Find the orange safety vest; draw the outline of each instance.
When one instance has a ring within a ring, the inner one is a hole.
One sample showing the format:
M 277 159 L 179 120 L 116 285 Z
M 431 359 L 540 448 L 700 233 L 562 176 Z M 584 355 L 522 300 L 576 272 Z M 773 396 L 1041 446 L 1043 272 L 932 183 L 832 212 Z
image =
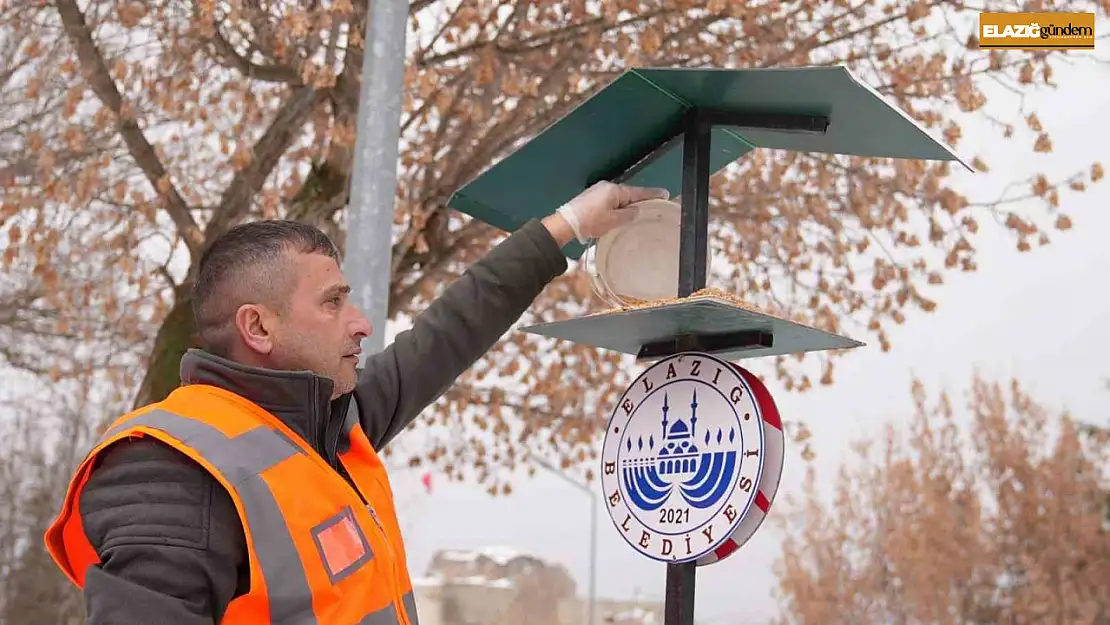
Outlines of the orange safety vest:
M 419 625 L 404 548 L 386 470 L 351 410 L 345 423 L 351 446 L 338 457 L 357 486 L 357 491 L 303 440 L 275 416 L 232 392 L 208 385 L 189 385 L 176 389 L 166 399 L 123 416 L 112 425 L 78 467 L 68 489 L 61 512 L 44 536 L 51 557 L 75 585 L 83 588 L 87 568 L 101 562 L 83 529 L 79 505 L 80 495 L 100 451 L 123 438 L 150 436 L 184 453 L 210 472 L 231 495 L 245 532 L 250 568 L 250 591 L 231 600 L 221 624 L 268 623 L 287 625 Z

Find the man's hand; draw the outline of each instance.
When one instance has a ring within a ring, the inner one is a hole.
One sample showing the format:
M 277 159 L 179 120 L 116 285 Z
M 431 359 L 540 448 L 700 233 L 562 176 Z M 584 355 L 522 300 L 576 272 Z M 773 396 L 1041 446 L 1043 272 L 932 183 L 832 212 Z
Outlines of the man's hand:
M 543 223 L 561 247 L 575 239 L 584 244 L 593 239 L 600 238 L 613 229 L 634 219 L 636 214 L 635 208 L 628 208 L 629 204 L 651 199 L 669 199 L 669 192 L 665 189 L 621 185 L 603 181 L 595 184 L 581 193 L 562 207 L 554 214 L 544 219 Z

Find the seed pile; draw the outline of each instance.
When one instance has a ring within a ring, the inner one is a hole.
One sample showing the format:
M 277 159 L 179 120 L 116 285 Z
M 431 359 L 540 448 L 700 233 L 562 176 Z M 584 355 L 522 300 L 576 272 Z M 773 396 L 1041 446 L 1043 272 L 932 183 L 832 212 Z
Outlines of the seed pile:
M 717 288 L 706 288 L 695 292 L 689 296 L 681 298 L 665 298 L 653 300 L 639 300 L 635 298 L 623 298 L 632 302 L 630 304 L 593 313 L 586 316 L 597 316 L 662 307 L 680 302 L 699 299 L 707 299 L 711 298 L 723 300 L 737 307 L 755 312 L 759 312 L 737 296 Z

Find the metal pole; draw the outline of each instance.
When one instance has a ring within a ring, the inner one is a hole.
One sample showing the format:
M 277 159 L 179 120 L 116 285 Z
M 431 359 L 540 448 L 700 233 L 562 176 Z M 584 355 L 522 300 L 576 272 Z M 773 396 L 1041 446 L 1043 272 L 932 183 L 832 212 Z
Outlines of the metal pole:
M 683 141 L 683 158 L 681 204 L 680 265 L 678 297 L 685 297 L 705 287 L 707 276 L 708 242 L 708 217 L 710 150 L 712 122 L 696 109 L 688 112 Z M 696 563 L 667 564 L 664 619 L 665 625 L 694 625 Z
M 588 601 L 589 625 L 595 625 L 596 619 L 596 573 L 597 551 L 597 498 L 592 490 L 587 486 L 576 481 L 544 460 L 537 458 L 532 458 L 535 463 L 586 494 L 590 500 L 590 511 L 591 515 L 590 530 L 591 534 L 589 548 L 590 554 L 589 573 L 588 571 L 589 596 Z
M 408 3 L 395 0 L 369 0 L 365 31 L 362 80 L 358 112 L 357 129 L 348 213 L 345 273 L 350 282 L 354 301 L 370 319 L 374 331 L 363 345 L 362 363 L 368 355 L 383 350 L 390 280 L 390 258 L 397 177 L 397 165 L 405 55 Z

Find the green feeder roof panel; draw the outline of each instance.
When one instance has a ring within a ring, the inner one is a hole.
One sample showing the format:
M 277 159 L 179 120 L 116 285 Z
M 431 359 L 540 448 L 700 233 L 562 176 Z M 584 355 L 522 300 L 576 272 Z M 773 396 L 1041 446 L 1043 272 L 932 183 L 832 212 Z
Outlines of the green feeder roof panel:
M 681 351 L 697 351 L 711 353 L 727 360 L 732 360 L 838 349 L 848 349 L 864 346 L 862 342 L 771 315 L 741 307 L 718 297 L 696 296 L 649 308 L 628 309 L 524 327 L 521 331 L 636 356 L 642 360 L 653 360 L 664 355 Z M 683 337 L 689 337 L 695 342 L 682 345 Z
M 597 180 L 615 178 L 627 170 L 632 172 L 621 180 L 629 184 L 667 188 L 674 197 L 680 193 L 682 167 L 681 128 L 687 112 L 695 107 L 728 113 L 785 114 L 826 116 L 830 123 L 823 134 L 720 125 L 713 128 L 710 167 L 711 175 L 756 147 L 875 157 L 961 161 L 951 148 L 928 134 L 922 127 L 843 67 L 805 67 L 773 69 L 631 69 L 521 147 L 457 191 L 449 201 L 449 206 L 506 231 L 513 231 L 530 219 L 546 216 Z M 646 165 L 629 169 L 662 144 L 665 149 Z M 573 246 L 572 257 L 580 255 L 581 247 Z

